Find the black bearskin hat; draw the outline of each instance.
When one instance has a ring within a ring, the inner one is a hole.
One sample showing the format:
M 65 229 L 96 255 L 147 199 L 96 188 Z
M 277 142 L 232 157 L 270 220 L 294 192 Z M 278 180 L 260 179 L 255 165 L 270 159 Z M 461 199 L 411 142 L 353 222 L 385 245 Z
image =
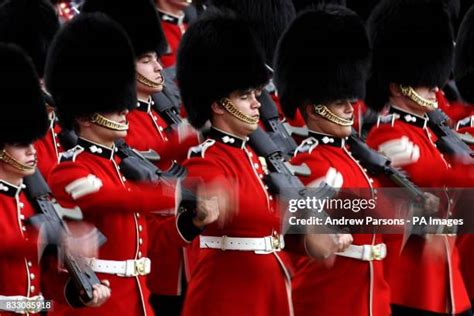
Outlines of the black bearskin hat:
M 464 100 L 474 104 L 474 7 L 472 7 L 466 14 L 460 27 L 456 43 L 455 54 L 454 72 L 456 84 Z
M 235 12 L 239 18 L 245 21 L 251 29 L 257 40 L 259 40 L 261 45 L 265 51 L 266 61 L 268 65 L 272 64 L 275 49 L 278 41 L 281 35 L 289 24 L 295 17 L 295 10 L 291 0 L 267 0 L 263 1 L 247 0 L 211 0 L 210 3 L 220 9 L 229 9 Z
M 12 43 L 21 47 L 31 58 L 35 66 L 38 75 L 42 78 L 44 74 L 44 67 L 48 48 L 55 34 L 59 28 L 59 21 L 55 11 L 51 4 L 46 0 L 6 0 L 0 4 L 0 42 Z
M 365 85 L 368 71 L 370 56 L 370 47 L 366 31 L 362 19 L 352 11 L 342 6 L 326 6 L 313 10 L 306 11 L 296 18 L 284 34 L 279 42 L 275 61 L 275 81 L 285 115 L 292 118 L 299 106 L 310 104 L 318 104 L 341 99 L 359 99 L 365 96 Z
M 0 44 L 0 85 L 2 88 L 2 95 L 0 101 L 0 105 L 2 113 L 0 116 L 0 148 L 4 145 L 17 143 L 24 144 L 28 144 L 39 138 L 43 137 L 48 128 L 48 118 L 45 103 L 37 74 L 29 57 L 17 46 L 10 44 Z
M 178 52 L 177 67 L 177 79 L 183 101 L 190 123 L 196 128 L 201 128 L 210 117 L 212 103 L 226 97 L 233 91 L 259 87 L 268 82 L 269 74 L 265 65 L 265 60 L 263 51 L 258 45 L 247 25 L 229 12 L 224 12 L 214 9 L 208 9 L 199 20 L 192 24 L 182 38 Z
M 136 104 L 135 64 L 133 50 L 129 40 L 122 28 L 115 22 L 103 14 L 98 13 L 92 14 L 81 14 L 66 24 L 58 33 L 53 41 L 48 55 L 45 74 L 47 88 L 54 98 L 61 123 L 65 128 L 71 129 L 75 118 L 97 112 L 112 112 L 127 108 L 132 109 Z
M 371 78 L 369 78 L 366 102 L 369 107 L 376 111 L 380 111 L 388 101 L 389 95 L 389 83 L 395 83 L 415 87 L 423 86 L 428 87 L 443 87 L 451 74 L 454 47 L 452 30 L 445 2 L 437 0 L 382 0 L 374 9 L 368 21 L 368 29 L 373 49 L 372 70 Z
M 83 5 L 82 9 L 82 13 L 101 12 L 107 15 L 121 25 L 126 32 L 130 39 L 136 56 L 139 57 L 145 53 L 154 51 L 159 55 L 165 53 L 168 45 L 162 29 L 156 8 L 151 0 L 86 0 Z

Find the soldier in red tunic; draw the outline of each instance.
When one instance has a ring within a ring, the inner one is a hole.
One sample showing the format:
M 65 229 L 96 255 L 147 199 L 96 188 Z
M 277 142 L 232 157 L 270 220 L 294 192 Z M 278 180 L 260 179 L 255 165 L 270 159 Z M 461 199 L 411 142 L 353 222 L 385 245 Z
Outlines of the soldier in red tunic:
M 292 315 L 290 276 L 281 251 L 284 246 L 281 231 L 281 217 L 274 198 L 263 181 L 267 171 L 262 161 L 247 143 L 247 138 L 258 126 L 260 104 L 257 99 L 263 86 L 268 81 L 269 75 L 264 63 L 264 54 L 253 38 L 251 32 L 241 21 L 230 15 L 214 10 L 209 10 L 189 28 L 182 41 L 178 57 L 177 76 L 190 123 L 196 128 L 201 128 L 210 122 L 211 128 L 208 139 L 199 146 L 190 149 L 189 158 L 184 164 L 189 173 L 182 183 L 183 192 L 192 192 L 217 186 L 226 191 L 225 197 L 219 196 L 219 205 L 226 201 L 233 217 L 220 223 L 207 226 L 200 237 L 200 251 L 196 266 L 193 271 L 184 305 L 183 315 Z M 184 214 L 192 213 L 194 206 L 184 197 L 180 207 Z M 188 235 L 187 239 L 192 239 L 194 235 Z
M 368 21 L 369 32 L 373 46 L 373 70 L 369 86 L 367 104 L 376 111 L 380 111 L 385 107 L 390 115 L 379 118 L 379 123 L 367 135 L 367 144 L 385 155 L 392 161 L 392 165 L 403 169 L 416 185 L 427 188 L 437 188 L 442 203 L 436 216 L 450 217 L 453 205 L 446 187 L 447 182 L 443 177 L 451 167 L 435 145 L 436 137 L 428 126 L 427 113 L 437 108 L 436 93 L 447 81 L 452 68 L 453 47 L 453 38 L 448 14 L 439 2 L 434 2 L 402 0 L 404 1 L 383 1 L 374 10 Z M 432 235 L 428 237 L 413 235 L 407 241 L 396 264 L 388 267 L 393 272 L 389 281 L 392 294 L 391 300 L 393 315 L 447 315 L 460 314 L 471 315 L 470 304 L 460 272 L 459 257 L 454 237 L 447 235 Z
M 43 78 L 45 62 L 48 48 L 55 34 L 59 28 L 59 21 L 55 11 L 48 0 L 20 1 L 10 0 L 3 2 L 0 6 L 0 42 L 14 43 L 23 48 L 32 60 L 40 80 Z M 57 122 L 54 111 L 53 104 L 46 104 L 48 111 L 50 124 L 46 135 L 35 143 L 38 159 L 38 168 L 46 179 L 52 169 L 59 161 L 59 154 L 64 151 L 59 141 L 58 136 L 61 130 Z M 48 94 L 44 90 L 43 94 Z
M 135 65 L 133 51 L 125 32 L 114 22 L 103 14 L 84 14 L 70 22 L 59 32 L 52 45 L 46 68 L 46 84 L 56 101 L 61 124 L 66 128 L 74 129 L 79 136 L 78 145 L 63 155 L 63 161 L 51 172 L 50 185 L 58 200 L 65 207 L 79 206 L 83 212 L 85 221 L 94 224 L 107 238 L 106 244 L 100 248 L 98 258 L 89 258 L 88 263 L 100 278 L 108 278 L 113 293 L 112 298 L 94 312 L 88 309 L 72 310 L 67 306 L 56 304 L 54 313 L 68 315 L 83 315 L 94 313 L 105 315 L 149 315 L 153 313 L 148 301 L 149 293 L 145 281 L 150 269 L 150 260 L 147 256 L 148 240 L 147 227 L 144 215 L 152 211 L 159 212 L 174 207 L 174 187 L 165 183 L 151 184 L 140 184 L 126 179 L 122 161 L 127 158 L 119 157 L 114 141 L 127 135 L 128 126 L 125 114 L 136 104 L 135 79 Z M 172 243 L 184 242 L 175 226 L 170 226 L 167 233 Z
M 229 192 L 236 204 L 231 206 L 236 214 L 226 226 L 209 225 L 200 238 L 199 258 L 192 275 L 184 305 L 183 315 L 292 315 L 289 275 L 279 255 L 281 249 L 280 220 L 272 197 L 263 184 L 264 170 L 259 158 L 246 143 L 248 135 L 258 126 L 259 104 L 256 99 L 262 86 L 267 82 L 268 76 L 262 52 L 258 50 L 249 30 L 237 20 L 219 13 L 209 11 L 188 30 L 181 43 L 177 73 L 184 104 L 190 123 L 200 129 L 209 119 L 212 125 L 209 139 L 199 146 L 190 150 L 190 158 L 183 164 L 189 171 L 183 187 L 192 188 L 198 182 L 205 186 L 217 184 Z
M 161 58 L 162 65 L 166 68 L 175 66 L 178 49 L 181 39 L 187 28 L 187 21 L 185 21 L 185 14 L 184 10 L 191 4 L 191 0 L 156 0 L 156 5 L 161 22 L 161 25 L 165 34 L 168 45 L 167 51 L 165 53 Z
M 474 28 L 474 8 L 471 8 L 466 14 L 460 27 L 456 43 L 454 65 L 454 71 L 456 83 L 463 99 L 470 104 L 474 104 L 474 95 L 472 90 L 474 86 L 474 40 L 473 36 Z M 457 243 L 461 257 L 461 267 L 464 279 L 469 296 L 472 305 L 474 301 L 474 275 L 472 267 L 474 256 L 472 250 L 474 246 L 474 237 L 470 234 L 466 234 L 458 237 Z M 458 121 L 456 128 L 458 133 L 469 135 L 474 138 L 474 116 L 472 115 Z M 460 166 L 461 177 L 465 179 L 466 184 L 457 184 L 462 188 L 466 186 L 470 187 L 474 186 L 474 181 L 468 176 L 468 172 L 464 166 Z M 471 205 L 463 204 L 466 210 L 471 208 Z M 474 143 L 469 143 L 471 149 L 474 149 Z M 468 195 L 469 191 L 464 194 Z M 468 168 L 472 168 L 472 165 Z
M 322 8 L 305 12 L 294 20 L 281 39 L 275 58 L 276 83 L 286 115 L 292 118 L 299 107 L 309 131 L 309 137 L 297 148 L 294 158 L 290 161 L 295 165 L 305 164 L 311 169 L 311 176 L 301 177 L 302 182 L 310 187 L 324 181 L 335 187 L 349 190 L 365 188 L 365 192 L 355 193 L 366 199 L 374 199 L 377 185 L 367 172 L 352 155 L 346 144 L 346 138 L 351 134 L 354 115 L 353 102 L 365 96 L 365 82 L 368 74 L 370 50 L 368 37 L 362 20 L 354 12 L 341 6 L 327 6 Z M 383 261 L 386 255 L 386 247 L 382 240 L 382 236 L 377 234 L 355 234 L 353 243 L 343 252 L 338 253 L 331 266 L 328 261 L 316 261 L 301 256 L 296 260 L 295 275 L 293 279 L 293 301 L 296 315 L 390 315 L 389 288 L 384 278 Z
M 4 91 L 1 102 L 3 110 L 3 114 L 0 120 L 0 207 L 2 211 L 0 225 L 2 233 L 2 240 L 0 244 L 0 314 L 35 314 L 43 310 L 50 310 L 55 307 L 49 301 L 45 301 L 42 292 L 42 283 L 48 285 L 49 281 L 41 278 L 38 255 L 39 243 L 37 231 L 29 222 L 30 218 L 35 215 L 37 211 L 26 196 L 23 178 L 34 174 L 37 164 L 36 150 L 33 145 L 33 141 L 43 136 L 48 128 L 46 110 L 38 78 L 31 63 L 23 52 L 17 46 L 0 44 L 0 66 L 3 72 L 0 78 L 0 83 Z M 89 306 L 96 306 L 102 304 L 111 294 L 105 285 L 96 285 L 93 301 L 89 302 Z M 63 292 L 57 292 L 53 297 L 64 302 L 69 299 L 78 299 L 74 297 L 65 298 Z M 22 82 L 21 89 L 19 89 L 18 82 Z M 19 98 L 20 92 L 25 94 Z
M 94 0 L 89 0 L 84 3 L 83 12 L 103 12 L 122 25 L 131 40 L 136 56 L 135 60 L 137 77 L 136 83 L 138 100 L 136 108 L 130 110 L 127 116 L 129 125 L 125 140 L 131 147 L 145 153 L 151 151 L 156 152 L 159 156 L 159 161 L 154 162 L 161 170 L 165 171 L 175 164 L 184 160 L 190 147 L 198 144 L 198 140 L 195 132 L 191 131 L 191 127 L 182 125 L 179 129 L 172 129 L 155 109 L 152 94 L 160 93 L 165 85 L 160 58 L 167 44 L 162 32 L 158 16 L 151 0 L 139 0 L 132 2 L 121 1 L 110 5 L 110 1 Z M 170 209 L 168 214 L 159 215 L 152 214 L 146 218 L 150 234 L 149 255 L 153 263 L 151 271 L 147 282 L 152 293 L 151 301 L 157 312 L 169 315 L 179 315 L 180 307 L 182 302 L 183 286 L 186 281 L 185 271 L 188 267 L 183 259 L 183 249 L 179 245 L 173 244 L 165 233 L 167 229 L 162 226 L 167 226 L 172 229 L 175 225 L 175 209 Z
M 252 28 L 253 33 L 265 52 L 265 61 L 268 67 L 272 67 L 275 52 L 278 40 L 286 28 L 296 15 L 292 0 L 272 0 L 264 1 L 242 0 L 210 0 L 209 4 L 221 9 L 229 9 L 234 11 L 248 26 Z M 271 80 L 265 88 L 270 94 L 277 108 L 281 120 L 287 121 L 291 126 L 302 127 L 305 123 L 298 110 L 294 118 L 286 118 L 281 108 L 279 100 L 274 84 Z
M 474 53 L 473 55 L 474 41 L 473 35 L 474 27 L 474 9 L 470 9 L 466 14 L 460 27 L 456 43 L 454 70 L 456 84 L 462 97 L 467 104 L 474 104 L 474 94 L 472 90 L 474 86 Z M 470 115 L 460 120 L 457 124 L 456 128 L 458 132 L 463 134 L 466 133 L 474 139 L 474 115 L 474 111 L 470 105 Z M 471 148 L 474 148 L 474 144 L 470 143 Z

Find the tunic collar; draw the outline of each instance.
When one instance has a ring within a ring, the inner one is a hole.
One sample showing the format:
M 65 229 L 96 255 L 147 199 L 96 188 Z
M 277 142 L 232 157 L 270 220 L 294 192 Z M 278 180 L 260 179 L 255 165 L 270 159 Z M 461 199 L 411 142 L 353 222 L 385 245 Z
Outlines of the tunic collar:
M 249 138 L 243 139 L 241 138 L 224 131 L 218 129 L 214 127 L 212 127 L 210 131 L 210 138 L 215 140 L 226 145 L 228 145 L 237 148 L 243 149 L 248 139 Z
M 113 160 L 115 152 L 117 151 L 117 150 L 114 144 L 112 148 L 105 146 L 104 146 L 83 138 L 79 138 L 78 141 L 78 145 L 82 147 L 86 151 L 92 154 L 109 160 Z

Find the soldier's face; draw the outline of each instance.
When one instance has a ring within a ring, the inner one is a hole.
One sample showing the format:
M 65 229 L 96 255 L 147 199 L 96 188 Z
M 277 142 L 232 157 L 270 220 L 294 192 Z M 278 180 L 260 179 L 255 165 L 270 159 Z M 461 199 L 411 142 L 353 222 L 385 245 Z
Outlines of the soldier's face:
M 22 164 L 33 167 L 37 166 L 37 160 L 36 151 L 33 144 L 5 144 L 4 150 L 14 159 Z M 0 161 L 0 168 L 2 171 L 10 176 L 15 176 L 20 178 L 34 174 L 35 169 L 29 170 L 21 170 L 17 169 L 2 161 Z
M 430 88 L 426 87 L 416 87 L 414 89 L 417 94 L 424 99 L 428 100 L 429 101 L 436 102 L 437 100 L 436 94 L 439 90 L 439 88 L 437 87 Z M 420 105 L 407 97 L 404 98 L 407 99 L 407 105 L 413 110 L 421 110 L 426 111 L 426 108 Z
M 93 132 L 100 140 L 102 144 L 113 143 L 115 140 L 126 137 L 128 131 L 120 131 L 114 130 L 95 124 L 91 124 L 91 128 Z M 122 124 L 126 124 L 127 122 L 126 115 L 128 114 L 128 110 L 126 108 L 125 110 L 107 113 L 100 113 L 101 115 L 110 120 Z
M 317 114 L 318 119 L 317 126 L 319 127 L 320 131 L 326 134 L 331 135 L 342 138 L 350 135 L 352 130 L 352 126 L 342 126 L 328 120 L 318 115 Z M 354 109 L 352 104 L 350 100 L 338 100 L 326 104 L 326 106 L 331 112 L 340 117 L 347 120 L 352 120 L 354 113 Z
M 229 99 L 234 105 L 237 109 L 247 116 L 259 120 L 259 109 L 261 105 L 257 99 L 261 94 L 261 90 L 253 89 L 242 91 L 236 91 L 230 94 Z M 225 112 L 227 123 L 228 121 L 229 126 L 233 129 L 233 133 L 237 136 L 247 136 L 257 129 L 258 124 L 250 124 L 242 121 L 238 119 L 234 116 L 227 112 Z
M 140 95 L 140 93 L 150 95 L 162 91 L 163 87 L 163 77 L 161 72 L 163 68 L 159 62 L 157 54 L 154 52 L 150 52 L 142 55 L 137 59 L 136 64 L 136 71 L 143 76 L 149 80 L 155 83 L 160 84 L 156 87 L 150 87 L 142 83 L 137 81 L 137 91 Z

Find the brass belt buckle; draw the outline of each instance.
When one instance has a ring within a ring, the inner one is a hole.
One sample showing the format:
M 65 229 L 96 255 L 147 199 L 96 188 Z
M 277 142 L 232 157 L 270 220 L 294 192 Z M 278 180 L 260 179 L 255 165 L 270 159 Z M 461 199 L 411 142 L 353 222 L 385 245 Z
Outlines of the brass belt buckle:
M 145 261 L 140 259 L 135 261 L 135 273 L 136 275 L 140 275 L 142 276 L 146 274 L 146 268 Z
M 280 237 L 278 233 L 274 232 L 272 236 L 272 249 L 275 250 L 281 250 L 281 246 Z
M 381 246 L 379 245 L 375 245 L 377 246 L 372 246 L 371 259 L 374 260 L 382 260 L 382 255 Z

